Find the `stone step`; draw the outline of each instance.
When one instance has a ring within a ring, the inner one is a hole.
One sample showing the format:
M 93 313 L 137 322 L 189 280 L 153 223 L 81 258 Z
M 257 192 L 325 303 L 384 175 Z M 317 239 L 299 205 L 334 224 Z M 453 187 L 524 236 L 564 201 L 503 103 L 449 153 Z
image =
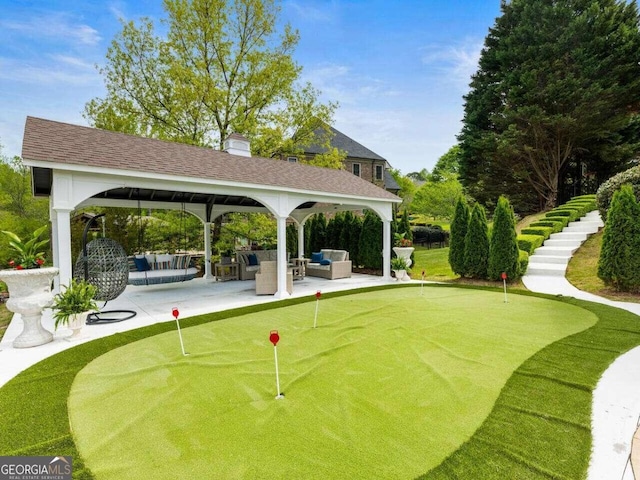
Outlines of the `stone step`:
M 583 241 L 578 240 L 564 239 L 547 239 L 543 244 L 543 246 L 554 247 L 572 247 L 579 248 Z
M 588 238 L 588 234 L 585 232 L 564 232 L 554 233 L 550 235 L 550 239 L 569 240 L 575 240 L 583 242 Z
M 562 232 L 569 232 L 573 233 L 578 232 L 595 233 L 603 226 L 602 222 L 590 221 L 578 221 L 574 222 L 570 222 L 568 226 Z
M 560 264 L 567 265 L 571 257 L 544 255 L 536 253 L 529 258 L 529 263 L 544 264 Z
M 526 274 L 529 275 L 557 276 L 564 276 L 566 271 L 566 264 L 560 264 L 534 263 L 530 262 L 528 266 Z
M 548 256 L 555 256 L 567 258 L 570 258 L 577 249 L 579 247 L 554 246 L 543 246 L 536 249 L 534 253 L 543 255 Z

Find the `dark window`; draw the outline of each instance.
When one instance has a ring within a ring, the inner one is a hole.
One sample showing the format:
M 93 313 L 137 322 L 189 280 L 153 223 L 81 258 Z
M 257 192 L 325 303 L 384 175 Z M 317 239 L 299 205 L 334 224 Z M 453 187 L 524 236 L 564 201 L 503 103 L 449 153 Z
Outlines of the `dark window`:
M 359 163 L 356 163 L 352 164 L 352 173 L 357 176 L 360 177 L 361 175 L 361 164 Z
M 375 168 L 375 179 L 379 181 L 381 181 L 383 178 L 383 166 L 381 165 L 376 165 Z
M 298 158 L 294 156 L 290 156 L 286 158 L 289 163 L 296 163 L 298 162 Z

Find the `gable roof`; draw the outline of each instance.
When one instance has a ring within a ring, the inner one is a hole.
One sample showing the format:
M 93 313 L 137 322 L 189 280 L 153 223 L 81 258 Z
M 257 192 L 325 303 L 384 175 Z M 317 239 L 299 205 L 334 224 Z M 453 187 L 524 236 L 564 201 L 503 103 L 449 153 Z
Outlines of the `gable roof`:
M 398 197 L 344 170 L 329 169 L 259 157 L 244 157 L 212 149 L 148 138 L 32 117 L 27 117 L 23 142 L 22 156 L 26 164 L 31 164 L 34 171 L 34 193 L 50 194 L 51 175 L 42 170 L 77 166 L 79 171 L 86 167 L 122 171 L 133 171 L 145 173 L 268 186 L 299 191 L 324 192 L 391 201 L 400 201 Z
M 386 161 L 386 159 L 377 154 L 329 125 L 330 132 L 333 136 L 330 142 L 332 146 L 337 148 L 346 152 L 348 157 L 358 158 L 362 159 L 379 160 Z M 319 154 L 326 153 L 327 149 L 319 145 L 311 145 L 305 149 L 305 153 Z M 322 131 L 319 129 L 316 133 L 321 135 Z

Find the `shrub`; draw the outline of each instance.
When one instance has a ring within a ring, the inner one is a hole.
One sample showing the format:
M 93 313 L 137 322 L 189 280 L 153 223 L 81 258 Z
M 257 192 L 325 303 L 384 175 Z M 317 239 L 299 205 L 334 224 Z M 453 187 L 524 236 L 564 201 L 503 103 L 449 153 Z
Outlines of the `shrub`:
M 637 201 L 640 201 L 640 164 L 616 175 L 610 178 L 600 186 L 596 194 L 596 205 L 600 212 L 603 221 L 606 221 L 607 215 L 614 193 L 624 184 L 630 184 L 632 187 L 634 195 Z
M 568 217 L 569 221 L 575 221 L 580 217 L 579 210 L 574 209 L 570 208 L 562 208 L 558 208 L 553 210 L 549 212 L 545 215 L 545 218 L 552 217 Z
M 382 235 L 383 227 L 382 222 L 376 214 L 369 210 L 367 210 L 363 221 L 359 244 L 359 252 L 361 264 L 367 268 L 382 269 Z
M 521 230 L 521 234 L 526 235 L 539 235 L 543 236 L 545 240 L 548 239 L 553 232 L 553 228 L 544 226 L 534 227 L 530 227 Z
M 459 197 L 456 205 L 453 219 L 450 228 L 450 246 L 448 258 L 452 270 L 455 274 L 464 275 L 465 271 L 465 262 L 464 258 L 465 250 L 465 240 L 468 228 L 470 213 L 469 208 L 463 197 Z
M 562 228 L 564 228 L 569 225 L 570 220 L 568 216 L 548 216 L 550 212 L 544 218 L 539 221 L 542 221 L 559 222 L 562 224 Z
M 565 225 L 561 221 L 549 220 L 543 220 L 531 223 L 528 228 L 541 227 L 552 227 L 552 233 L 558 233 L 562 231 Z M 557 217 L 548 217 L 551 218 L 559 218 Z
M 464 261 L 465 269 L 465 275 L 474 278 L 487 278 L 489 255 L 489 245 L 488 226 L 484 207 L 476 203 L 472 210 L 469 225 L 465 239 Z
M 524 251 L 531 255 L 536 249 L 542 245 L 545 240 L 543 236 L 537 235 L 525 235 L 521 234 L 517 236 L 518 245 L 519 249 Z
M 500 280 L 502 272 L 506 272 L 509 279 L 516 280 L 520 275 L 520 271 L 518 262 L 519 256 L 519 251 L 517 243 L 515 225 L 516 223 L 512 207 L 506 197 L 501 196 L 498 201 L 494 214 L 492 232 L 490 243 L 488 271 L 488 276 L 490 280 Z
M 624 184 L 619 190 L 615 192 L 608 212 L 608 217 L 605 225 L 600 256 L 598 264 L 598 277 L 603 280 L 606 285 L 610 285 L 620 291 L 636 291 L 640 290 L 640 243 L 640 207 L 635 197 L 632 187 Z
M 529 258 L 529 253 L 523 250 L 518 250 L 519 255 L 518 259 L 519 271 L 519 276 L 521 276 L 525 274 L 527 270 L 528 266 Z

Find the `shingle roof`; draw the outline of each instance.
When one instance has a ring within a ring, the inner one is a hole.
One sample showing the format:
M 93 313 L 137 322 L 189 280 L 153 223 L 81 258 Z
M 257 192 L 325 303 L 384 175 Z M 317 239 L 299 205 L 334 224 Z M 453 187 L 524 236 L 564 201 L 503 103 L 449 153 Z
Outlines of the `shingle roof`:
M 346 171 L 322 168 L 259 157 L 244 157 L 206 148 L 141 137 L 27 116 L 22 152 L 23 159 L 54 164 L 73 165 L 187 177 L 279 187 L 285 190 L 290 189 L 360 196 L 376 199 L 399 200 L 396 196 Z
M 334 128 L 329 126 L 331 133 L 333 136 L 330 142 L 332 146 L 337 148 L 346 152 L 348 157 L 375 160 L 381 160 L 385 161 L 387 160 L 375 153 L 349 137 Z M 311 145 L 304 150 L 308 153 L 317 154 L 325 153 L 327 149 L 319 145 Z M 320 134 L 321 130 L 317 130 Z

